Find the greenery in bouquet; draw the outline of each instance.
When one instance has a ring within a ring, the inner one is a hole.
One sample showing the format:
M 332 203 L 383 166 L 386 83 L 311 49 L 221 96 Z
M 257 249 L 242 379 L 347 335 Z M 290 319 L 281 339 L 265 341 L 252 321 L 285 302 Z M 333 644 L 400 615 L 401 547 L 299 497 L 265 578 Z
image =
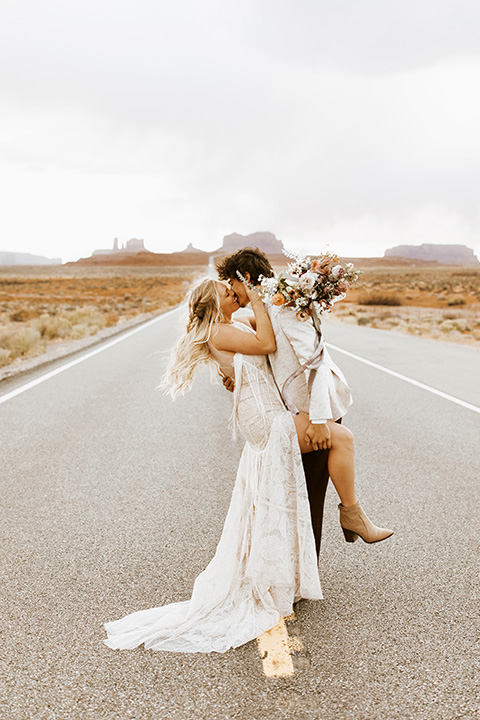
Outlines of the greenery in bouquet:
M 350 286 L 358 280 L 358 274 L 352 263 L 342 264 L 337 256 L 327 252 L 313 259 L 294 254 L 284 253 L 291 259 L 286 272 L 279 272 L 270 278 L 260 277 L 260 294 L 266 299 L 270 299 L 274 305 L 295 308 L 298 320 L 305 321 L 315 313 L 318 317 L 330 311 L 335 303 L 343 299 Z

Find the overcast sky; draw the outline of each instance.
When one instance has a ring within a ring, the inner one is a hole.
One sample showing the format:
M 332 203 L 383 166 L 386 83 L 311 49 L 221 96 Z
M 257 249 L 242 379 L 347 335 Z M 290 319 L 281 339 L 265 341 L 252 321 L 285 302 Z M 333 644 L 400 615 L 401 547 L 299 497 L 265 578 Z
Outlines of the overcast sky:
M 0 0 L 0 198 L 0 248 L 75 259 L 112 244 L 113 239 L 144 238 L 147 248 L 158 253 L 182 249 L 190 242 L 202 249 L 216 249 L 226 233 L 270 230 L 291 247 L 312 252 L 327 248 L 348 256 L 382 255 L 385 248 L 402 243 L 464 243 L 480 254 L 480 5 L 478 0 L 261 0 L 31 0 Z

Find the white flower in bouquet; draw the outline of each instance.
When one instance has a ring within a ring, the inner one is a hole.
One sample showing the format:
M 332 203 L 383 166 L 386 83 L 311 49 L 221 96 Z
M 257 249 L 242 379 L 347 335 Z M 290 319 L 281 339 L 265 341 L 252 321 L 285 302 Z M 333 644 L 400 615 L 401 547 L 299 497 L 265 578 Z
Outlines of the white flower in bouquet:
M 261 282 L 261 287 L 268 293 L 275 290 L 277 283 L 277 279 L 274 275 L 273 277 L 269 278 L 262 277 Z
M 310 270 L 301 275 L 299 282 L 300 286 L 305 289 L 313 289 L 314 286 L 317 280 L 317 275 Z

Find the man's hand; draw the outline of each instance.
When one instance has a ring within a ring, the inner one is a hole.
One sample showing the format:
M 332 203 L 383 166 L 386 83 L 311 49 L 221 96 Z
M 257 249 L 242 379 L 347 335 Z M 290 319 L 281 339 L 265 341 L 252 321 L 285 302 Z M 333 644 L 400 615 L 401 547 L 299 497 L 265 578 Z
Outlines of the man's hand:
M 233 392 L 235 387 L 235 384 L 233 379 L 227 376 L 220 372 L 220 374 L 222 377 L 222 381 L 224 386 L 228 391 Z
M 311 424 L 308 427 L 305 433 L 305 442 L 312 445 L 313 450 L 326 449 L 331 449 L 331 433 L 328 424 Z

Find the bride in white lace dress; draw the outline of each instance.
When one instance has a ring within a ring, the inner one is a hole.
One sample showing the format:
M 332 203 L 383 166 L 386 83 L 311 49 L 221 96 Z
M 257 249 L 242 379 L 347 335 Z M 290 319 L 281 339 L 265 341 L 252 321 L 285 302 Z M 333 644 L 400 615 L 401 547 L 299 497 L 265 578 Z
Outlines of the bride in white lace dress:
M 215 556 L 195 581 L 190 600 L 139 611 L 105 625 L 108 637 L 105 644 L 114 649 L 134 648 L 143 643 L 147 648 L 181 652 L 222 652 L 250 641 L 275 626 L 279 619 L 292 613 L 293 603 L 302 598 L 317 599 L 322 597 L 318 573 L 316 551 L 300 449 L 307 451 L 304 440 L 305 420 L 300 416 L 294 418 L 285 408 L 269 370 L 266 355 L 275 350 L 275 339 L 266 308 L 254 290 L 247 289 L 255 317 L 248 321 L 231 320 L 239 306 L 235 294 L 226 284 L 210 279 L 204 279 L 193 286 L 189 294 L 189 318 L 186 332 L 174 348 L 171 362 L 163 383 L 174 397 L 190 389 L 197 366 L 206 362 L 214 363 L 226 377 L 235 377 L 233 421 L 246 440 L 230 505 Z M 345 431 L 337 425 L 332 434 L 332 448 L 336 434 Z

